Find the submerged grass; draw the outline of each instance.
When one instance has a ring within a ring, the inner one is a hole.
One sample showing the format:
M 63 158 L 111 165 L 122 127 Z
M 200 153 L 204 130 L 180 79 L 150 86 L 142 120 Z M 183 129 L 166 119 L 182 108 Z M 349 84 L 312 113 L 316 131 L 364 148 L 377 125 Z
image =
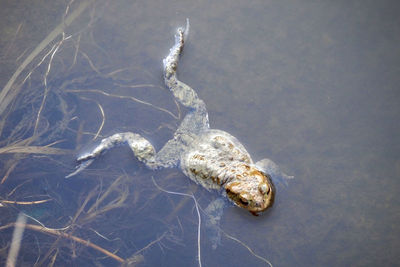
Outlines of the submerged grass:
M 31 206 L 31 213 L 35 214 L 35 210 L 41 210 L 42 205 L 46 205 L 46 212 L 50 212 L 62 204 L 62 200 L 57 192 L 50 190 L 44 199 L 39 193 L 35 183 L 42 181 L 36 173 L 30 173 L 37 178 L 27 180 L 12 174 L 25 166 L 19 163 L 28 159 L 32 159 L 32 155 L 58 155 L 71 154 L 71 150 L 59 147 L 55 147 L 63 142 L 56 137 L 62 136 L 73 119 L 71 105 L 64 92 L 51 92 L 52 86 L 49 82 L 49 74 L 52 69 L 55 57 L 64 44 L 72 36 L 66 36 L 65 31 L 94 1 L 81 1 L 72 11 L 69 4 L 66 8 L 65 15 L 62 21 L 23 61 L 0 92 L 0 112 L 1 124 L 0 154 L 5 168 L 1 182 L 4 186 L 1 190 L 0 208 L 2 209 L 2 221 L 11 220 L 16 211 L 19 212 L 21 206 Z M 54 216 L 53 221 L 47 216 L 44 223 L 29 215 L 23 215 L 24 220 L 32 220 L 40 225 L 26 223 L 19 220 L 0 225 L 0 231 L 4 232 L 12 228 L 17 229 L 21 228 L 57 237 L 53 242 L 43 242 L 38 236 L 36 242 L 40 249 L 36 259 L 28 259 L 36 253 L 29 249 L 29 237 L 22 241 L 22 230 L 18 238 L 14 238 L 7 261 L 7 266 L 15 266 L 18 252 L 14 247 L 22 246 L 24 253 L 21 260 L 31 263 L 53 265 L 61 258 L 60 253 L 64 247 L 70 247 L 71 251 L 75 250 L 75 245 L 69 245 L 61 239 L 70 240 L 93 249 L 123 264 L 124 259 L 86 239 L 78 237 L 74 233 L 110 211 L 122 207 L 127 198 L 126 180 L 121 177 L 115 180 L 103 193 L 97 186 L 78 193 L 86 196 L 84 201 L 77 208 L 75 214 L 71 219 L 56 212 L 49 217 Z M 65 225 L 58 229 L 49 228 L 44 224 L 53 224 L 58 222 Z M 49 104 L 48 100 L 50 96 L 59 98 L 58 105 Z M 40 71 L 44 65 L 46 69 L 40 80 Z M 104 119 L 104 112 L 100 104 L 98 104 Z M 2 235 L 2 241 L 9 235 Z M 62 38 L 53 45 L 55 39 Z M 102 131 L 100 127 L 96 136 Z M 38 82 L 39 86 L 33 84 Z
M 94 140 L 101 136 L 106 122 L 106 108 L 96 97 L 100 96 L 110 99 L 131 101 L 138 105 L 144 105 L 176 121 L 181 120 L 181 110 L 175 101 L 178 111 L 174 112 L 133 96 L 118 94 L 96 85 L 92 80 L 110 79 L 115 87 L 156 89 L 160 86 L 148 83 L 137 83 L 117 78 L 125 69 L 99 68 L 84 50 L 85 33 L 93 39 L 93 27 L 97 5 L 94 0 L 88 0 L 79 2 L 71 1 L 66 7 L 62 22 L 41 41 L 19 66 L 0 93 L 0 155 L 2 168 L 0 194 L 0 208 L 2 212 L 2 224 L 0 228 L 2 249 L 9 250 L 9 242 L 12 238 L 11 228 L 20 229 L 13 246 L 20 246 L 23 253 L 14 252 L 8 259 L 0 255 L 0 262 L 4 263 L 8 260 L 14 264 L 17 260 L 22 264 L 55 266 L 70 263 L 77 265 L 109 265 L 116 263 L 126 266 L 136 266 L 150 259 L 145 254 L 157 247 L 162 252 L 177 246 L 183 247 L 180 236 L 184 231 L 178 215 L 188 207 L 192 197 L 197 213 L 197 220 L 191 223 L 197 226 L 197 251 L 194 255 L 200 267 L 202 263 L 201 246 L 201 219 L 200 208 L 194 195 L 168 191 L 149 181 L 148 177 L 137 173 L 133 176 L 121 175 L 114 179 L 104 177 L 115 176 L 110 170 L 88 172 L 86 180 L 64 182 L 64 177 L 73 165 L 71 147 L 79 147 L 84 137 L 89 136 Z M 156 199 L 162 197 L 163 193 L 188 196 L 177 204 L 169 202 L 171 210 L 161 210 L 166 213 L 162 220 L 153 220 L 160 232 L 152 233 L 143 231 L 149 221 L 132 220 L 132 218 L 149 218 L 149 210 L 156 210 Z M 90 112 L 101 116 L 95 129 L 86 129 L 85 118 L 92 118 L 81 113 L 80 108 L 86 111 L 87 103 L 94 103 Z M 68 35 L 68 30 L 80 16 L 87 17 L 87 24 L 74 34 Z M 240 240 L 226 234 L 231 239 L 246 247 L 254 256 L 269 264 L 267 260 L 259 256 Z M 175 125 L 160 124 L 152 132 L 165 128 L 175 130 Z M 174 183 L 175 175 L 163 178 Z M 15 221 L 19 213 L 24 219 Z M 23 240 L 22 233 L 25 228 Z
M 90 96 L 81 96 L 80 93 L 93 93 L 117 99 L 127 99 L 137 103 L 147 105 L 176 119 L 180 117 L 168 110 L 130 96 L 123 96 L 100 89 L 71 89 L 75 88 L 85 88 L 84 82 L 95 74 L 95 78 L 113 78 L 124 70 L 108 71 L 104 74 L 81 48 L 82 31 L 71 35 L 67 35 L 68 27 L 80 16 L 84 14 L 89 15 L 89 22 L 83 29 L 88 30 L 93 22 L 95 9 L 94 0 L 76 2 L 72 1 L 68 4 L 62 21 L 23 61 L 0 92 L 0 155 L 3 169 L 0 192 L 0 208 L 2 212 L 2 224 L 0 230 L 3 234 L 0 241 L 8 251 L 9 229 L 26 229 L 23 240 L 21 230 L 13 243 L 9 256 L 0 260 L 10 266 L 16 266 L 17 259 L 22 263 L 51 266 L 73 261 L 79 265 L 93 265 L 110 259 L 127 266 L 134 266 L 143 262 L 145 252 L 165 239 L 174 240 L 170 231 L 166 230 L 149 243 L 132 254 L 132 247 L 121 253 L 126 257 L 119 256 L 119 250 L 126 247 L 126 240 L 121 240 L 128 229 L 137 229 L 135 223 L 121 221 L 108 215 L 118 210 L 131 210 L 127 203 L 133 206 L 136 197 L 129 192 L 132 177 L 123 175 L 114 180 L 96 179 L 86 186 L 80 186 L 78 191 L 71 191 L 72 187 L 66 186 L 63 190 L 59 190 L 64 175 L 59 175 L 57 166 L 62 165 L 66 155 L 71 155 L 72 150 L 66 148 L 75 134 L 75 141 L 80 141 L 83 135 L 91 135 L 95 139 L 100 136 L 106 121 L 105 111 L 101 103 Z M 84 130 L 84 120 L 81 120 L 75 104 L 78 100 L 94 102 L 100 112 L 101 118 L 100 124 L 95 132 Z M 82 67 L 81 58 L 89 63 L 89 69 L 78 77 L 72 72 Z M 70 50 L 71 42 L 74 56 L 72 62 L 67 63 L 61 53 Z M 150 84 L 132 85 L 123 80 L 118 86 L 156 88 Z M 97 251 L 94 258 L 80 246 L 87 247 Z M 18 213 L 28 223 L 13 220 Z M 19 245 L 24 254 L 17 256 Z M 56 77 L 64 77 L 63 81 L 58 83 Z M 109 223 L 120 226 L 115 228 L 108 227 Z M 38 169 L 32 169 L 32 165 L 43 166 Z M 39 234 L 49 235 L 49 240 Z M 59 68 L 69 65 L 65 70 Z M 54 228 L 49 225 L 59 226 Z M 91 7 L 88 13 L 84 13 Z

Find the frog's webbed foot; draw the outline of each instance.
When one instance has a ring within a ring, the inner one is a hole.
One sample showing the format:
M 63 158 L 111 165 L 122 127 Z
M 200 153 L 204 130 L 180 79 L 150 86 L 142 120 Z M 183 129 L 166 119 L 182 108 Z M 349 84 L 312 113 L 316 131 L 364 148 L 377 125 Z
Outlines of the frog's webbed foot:
M 281 171 L 278 165 L 271 160 L 267 158 L 265 158 L 255 163 L 256 166 L 265 173 L 270 175 L 272 179 L 275 184 L 284 184 L 286 187 L 288 184 L 288 180 L 292 179 L 295 177 L 286 174 Z
M 187 19 L 186 23 L 187 23 L 185 28 L 178 28 L 175 37 L 175 42 L 174 46 L 170 49 L 170 52 L 167 57 L 163 59 L 164 71 L 165 78 L 168 79 L 172 76 L 175 76 L 179 59 L 179 57 L 183 50 L 184 44 L 189 32 L 189 19 Z
M 71 173 L 66 176 L 65 177 L 65 178 L 69 178 L 73 176 L 74 176 L 82 171 L 88 167 L 94 160 L 95 159 L 88 159 L 86 160 L 85 160 L 81 162 L 80 162 L 78 166 L 76 166 L 76 170 L 75 171 Z
M 124 133 L 118 133 L 106 138 L 102 139 L 99 145 L 95 146 L 92 150 L 81 155 L 76 159 L 79 164 L 74 172 L 65 177 L 68 178 L 77 174 L 86 168 L 97 158 L 102 154 L 114 147 L 126 144 L 128 144 L 132 150 L 137 159 L 146 164 L 147 167 L 154 169 L 158 167 L 157 163 L 155 159 L 155 150 L 149 141 L 144 138 L 138 134 L 128 132 Z

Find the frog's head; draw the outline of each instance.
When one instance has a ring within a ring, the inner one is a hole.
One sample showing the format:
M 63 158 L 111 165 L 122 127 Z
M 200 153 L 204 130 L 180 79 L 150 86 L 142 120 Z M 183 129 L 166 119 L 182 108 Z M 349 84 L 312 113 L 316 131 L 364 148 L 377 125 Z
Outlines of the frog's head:
M 264 173 L 253 166 L 244 165 L 245 170 L 236 175 L 234 179 L 233 179 L 225 185 L 225 189 L 227 194 L 227 197 L 237 205 L 249 211 L 254 215 L 258 215 L 258 213 L 264 211 L 270 207 L 271 207 L 274 201 L 275 189 L 269 175 Z

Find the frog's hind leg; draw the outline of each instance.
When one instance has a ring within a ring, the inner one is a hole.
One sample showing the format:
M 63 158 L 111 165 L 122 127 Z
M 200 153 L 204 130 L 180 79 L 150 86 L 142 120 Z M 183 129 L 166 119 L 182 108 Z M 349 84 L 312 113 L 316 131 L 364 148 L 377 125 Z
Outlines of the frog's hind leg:
M 74 172 L 65 177 L 68 178 L 77 174 L 86 168 L 97 158 L 102 154 L 114 147 L 127 144 L 129 145 L 137 159 L 145 164 L 148 168 L 155 169 L 163 166 L 163 164 L 157 161 L 155 156 L 156 154 L 154 147 L 152 146 L 150 142 L 138 134 L 128 132 L 124 133 L 118 133 L 106 138 L 102 139 L 99 145 L 93 148 L 92 150 L 81 155 L 76 159 L 79 164 Z
M 190 110 L 181 123 L 174 135 L 174 138 L 168 141 L 156 156 L 157 161 L 169 166 L 176 166 L 182 153 L 196 135 L 203 130 L 209 128 L 208 115 L 204 101 L 200 99 L 195 91 L 189 86 L 177 79 L 177 74 L 176 74 L 179 58 L 184 46 L 185 39 L 188 33 L 189 25 L 188 19 L 185 29 L 179 28 L 175 36 L 175 43 L 167 57 L 163 60 L 164 70 L 164 79 L 166 87 L 173 93 L 175 98 L 183 105 L 191 109 Z
M 195 133 L 209 127 L 207 110 L 204 101 L 200 99 L 195 91 L 189 86 L 177 79 L 177 74 L 176 74 L 179 58 L 184 46 L 185 38 L 187 36 L 189 27 L 189 21 L 188 19 L 185 29 L 179 28 L 175 37 L 175 43 L 167 57 L 163 60 L 164 68 L 164 79 L 166 86 L 174 95 L 177 100 L 183 105 L 191 109 L 191 110 L 184 119 L 176 134 L 193 132 Z

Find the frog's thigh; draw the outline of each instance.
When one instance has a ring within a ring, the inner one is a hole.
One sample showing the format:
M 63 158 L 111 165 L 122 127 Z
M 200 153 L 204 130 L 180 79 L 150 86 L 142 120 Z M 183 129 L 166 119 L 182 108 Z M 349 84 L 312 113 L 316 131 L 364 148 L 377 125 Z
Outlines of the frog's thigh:
M 174 95 L 174 96 L 179 102 L 185 106 L 190 108 L 197 109 L 198 107 L 205 106 L 204 102 L 198 96 L 194 89 L 192 88 L 188 85 L 176 79 L 176 83 L 172 83 L 172 85 L 170 89 Z
M 175 135 L 188 134 L 192 133 L 196 134 L 200 132 L 209 128 L 208 116 L 207 112 L 204 107 L 204 109 L 202 110 L 193 110 L 188 113 L 183 120 L 178 128 Z
M 166 167 L 170 167 L 177 166 L 181 156 L 185 151 L 188 145 L 192 142 L 194 137 L 198 133 L 205 129 L 208 129 L 208 117 L 205 108 L 199 112 L 199 110 L 193 110 L 188 113 L 183 120 L 174 135 L 174 138 L 168 141 L 159 152 L 155 155 L 155 161 L 159 166 Z
M 159 168 L 160 167 L 165 167 L 165 168 L 177 166 L 180 159 L 180 157 L 184 150 L 185 146 L 180 140 L 176 139 L 172 139 L 168 141 L 156 155 L 155 157 L 155 161 Z

